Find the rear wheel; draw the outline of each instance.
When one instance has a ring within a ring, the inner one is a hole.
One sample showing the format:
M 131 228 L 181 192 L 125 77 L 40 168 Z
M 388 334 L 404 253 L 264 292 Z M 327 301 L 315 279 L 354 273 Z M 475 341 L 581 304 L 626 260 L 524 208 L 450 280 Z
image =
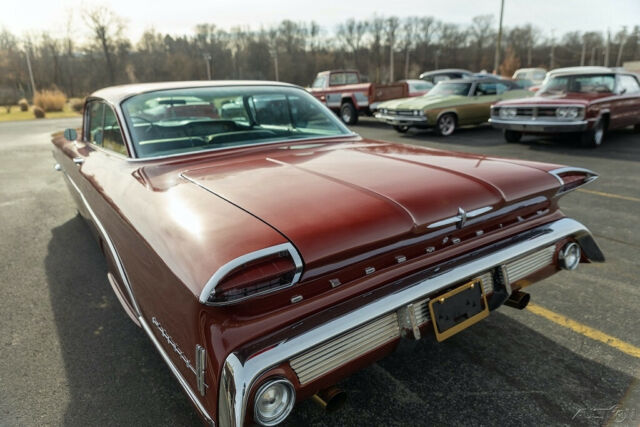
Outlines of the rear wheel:
M 511 130 L 506 129 L 503 133 L 505 140 L 510 143 L 516 143 L 520 141 L 523 135 L 522 132 Z
M 581 134 L 581 146 L 589 148 L 596 148 L 600 146 L 604 138 L 605 130 L 605 123 L 603 119 L 599 119 L 596 123 L 592 129 L 586 131 Z
M 457 120 L 456 116 L 452 113 L 448 113 L 439 117 L 436 123 L 435 130 L 438 135 L 443 136 L 449 136 L 454 133 L 457 126 Z
M 349 102 L 342 103 L 340 110 L 340 117 L 345 124 L 351 125 L 355 125 L 358 120 L 358 114 L 353 104 Z
M 394 130 L 395 130 L 400 133 L 405 133 L 409 130 L 409 126 L 403 125 L 399 125 L 401 126 L 393 126 Z

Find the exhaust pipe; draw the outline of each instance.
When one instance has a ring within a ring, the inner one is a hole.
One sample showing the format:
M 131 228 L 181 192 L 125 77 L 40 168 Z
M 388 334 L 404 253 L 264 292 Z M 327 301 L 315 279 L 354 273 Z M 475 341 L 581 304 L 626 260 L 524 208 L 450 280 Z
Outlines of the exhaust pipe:
M 342 390 L 334 386 L 328 388 L 320 391 L 316 394 L 312 396 L 313 401 L 315 402 L 327 412 L 333 412 L 339 409 L 343 406 L 346 401 L 347 394 Z
M 517 291 L 513 291 L 509 297 L 504 304 L 510 307 L 516 308 L 521 310 L 525 308 L 528 304 L 530 300 L 530 294 L 525 292 Z

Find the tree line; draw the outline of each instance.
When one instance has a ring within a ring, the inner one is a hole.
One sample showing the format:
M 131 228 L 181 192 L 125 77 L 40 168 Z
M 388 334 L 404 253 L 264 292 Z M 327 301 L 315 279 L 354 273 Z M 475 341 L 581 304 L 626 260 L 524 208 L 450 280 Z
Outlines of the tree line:
M 334 28 L 327 29 L 314 22 L 296 22 L 286 20 L 267 28 L 234 28 L 228 31 L 211 24 L 197 24 L 192 34 L 164 34 L 152 29 L 145 31 L 138 41 L 124 36 L 125 21 L 110 9 L 100 7 L 84 11 L 77 23 L 71 19 L 56 35 L 46 32 L 19 37 L 6 30 L 0 30 L 0 90 L 20 96 L 32 97 L 29 69 L 31 69 L 36 90 L 58 88 L 69 96 L 82 97 L 101 87 L 134 82 L 217 79 L 243 79 L 278 80 L 304 85 L 310 84 L 316 72 L 327 69 L 356 68 L 371 81 L 382 82 L 418 77 L 421 72 L 441 68 L 459 68 L 492 72 L 496 50 L 497 23 L 492 15 L 476 16 L 466 25 L 443 22 L 431 16 L 405 18 L 374 16 L 368 19 L 348 19 Z M 545 34 L 533 25 L 504 27 L 500 55 L 503 60 L 497 73 L 508 75 L 519 67 L 553 68 L 580 65 L 621 66 L 625 61 L 640 60 L 640 26 L 621 28 L 613 33 L 589 32 L 571 32 L 560 35 Z

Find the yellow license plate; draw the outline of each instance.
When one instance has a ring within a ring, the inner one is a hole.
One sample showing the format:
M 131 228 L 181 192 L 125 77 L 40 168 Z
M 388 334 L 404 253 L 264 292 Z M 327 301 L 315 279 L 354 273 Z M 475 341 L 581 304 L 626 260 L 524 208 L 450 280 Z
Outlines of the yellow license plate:
M 486 297 L 482 288 L 482 281 L 478 278 L 456 288 L 444 294 L 434 298 L 429 303 L 429 309 L 437 341 L 441 342 L 485 318 L 489 315 L 489 311 Z

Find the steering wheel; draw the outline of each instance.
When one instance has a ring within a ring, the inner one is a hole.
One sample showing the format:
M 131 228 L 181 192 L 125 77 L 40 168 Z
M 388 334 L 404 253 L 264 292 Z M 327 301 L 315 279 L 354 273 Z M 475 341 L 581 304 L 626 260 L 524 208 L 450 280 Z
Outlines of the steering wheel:
M 138 119 L 143 121 L 149 124 L 149 127 L 144 130 L 145 134 L 149 135 L 153 129 L 156 125 L 150 120 L 144 117 L 137 115 L 132 115 L 129 117 L 133 120 L 134 119 Z

